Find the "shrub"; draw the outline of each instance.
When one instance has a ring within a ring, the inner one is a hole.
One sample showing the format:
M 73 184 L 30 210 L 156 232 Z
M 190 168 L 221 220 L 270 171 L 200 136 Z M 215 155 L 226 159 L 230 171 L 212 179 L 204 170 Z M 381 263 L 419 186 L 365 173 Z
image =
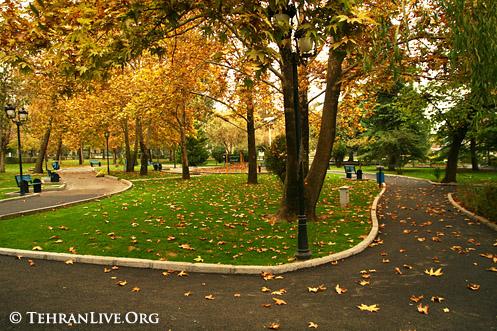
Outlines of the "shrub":
M 458 190 L 458 197 L 463 206 L 477 214 L 486 218 L 497 223 L 497 209 L 494 207 L 497 206 L 497 183 L 474 184 L 464 183 L 460 183 Z
M 265 153 L 265 157 L 266 169 L 271 172 L 275 174 L 280 178 L 283 183 L 285 179 L 286 169 L 287 150 L 286 152 L 286 139 L 285 135 L 280 135 L 274 139 L 271 145 L 266 149 Z
M 212 157 L 216 160 L 217 163 L 224 163 L 225 161 L 226 148 L 220 146 L 216 146 L 215 148 L 214 146 L 211 152 Z

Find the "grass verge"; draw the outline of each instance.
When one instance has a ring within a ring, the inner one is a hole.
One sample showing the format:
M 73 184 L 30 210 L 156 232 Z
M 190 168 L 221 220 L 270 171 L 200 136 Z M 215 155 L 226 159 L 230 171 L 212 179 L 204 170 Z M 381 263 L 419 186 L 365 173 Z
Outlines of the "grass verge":
M 276 177 L 271 175 L 259 177 L 260 185 L 246 185 L 244 175 L 208 175 L 185 181 L 175 179 L 142 181 L 135 182 L 133 189 L 116 196 L 100 201 L 36 215 L 2 221 L 2 231 L 0 235 L 0 246 L 4 247 L 30 250 L 39 245 L 44 251 L 57 252 L 75 252 L 82 254 L 153 259 L 175 261 L 216 263 L 242 265 L 275 265 L 293 261 L 297 242 L 297 222 L 283 222 L 272 225 L 260 216 L 277 211 L 281 194 L 281 185 Z M 331 175 L 326 178 L 317 212 L 323 218 L 308 224 L 309 244 L 314 258 L 345 250 L 359 243 L 370 231 L 369 207 L 379 190 L 375 181 L 345 181 L 337 175 Z M 348 208 L 339 208 L 339 187 L 346 183 L 350 188 L 350 204 Z

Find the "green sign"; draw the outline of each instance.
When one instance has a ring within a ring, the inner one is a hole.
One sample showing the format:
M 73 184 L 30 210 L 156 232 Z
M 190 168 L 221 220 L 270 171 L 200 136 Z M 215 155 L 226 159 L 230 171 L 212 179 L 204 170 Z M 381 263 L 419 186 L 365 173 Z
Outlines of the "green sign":
M 240 155 L 228 155 L 228 162 L 231 163 L 240 162 Z

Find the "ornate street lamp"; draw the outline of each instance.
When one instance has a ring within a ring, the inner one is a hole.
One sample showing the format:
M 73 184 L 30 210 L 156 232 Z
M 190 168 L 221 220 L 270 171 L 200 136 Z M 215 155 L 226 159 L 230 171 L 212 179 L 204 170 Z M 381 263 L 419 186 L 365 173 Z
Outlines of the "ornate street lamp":
M 107 130 L 104 134 L 104 135 L 106 139 L 106 150 L 107 168 L 108 174 L 110 175 L 109 157 L 109 147 L 108 140 L 109 142 L 110 132 L 108 131 Z
M 298 64 L 304 63 L 304 59 L 315 56 L 315 52 L 311 53 L 313 49 L 313 41 L 309 38 L 305 36 L 305 32 L 297 27 L 295 31 L 292 28 L 292 24 L 291 19 L 296 15 L 297 11 L 293 5 L 289 4 L 286 9 L 273 16 L 275 22 L 278 26 L 286 28 L 289 27 L 288 34 L 288 38 L 291 42 L 294 38 L 294 49 L 292 49 L 293 91 L 297 142 L 298 168 L 298 195 L 299 205 L 298 228 L 298 250 L 295 256 L 299 259 L 309 259 L 313 255 L 309 248 L 307 230 L 307 219 L 305 211 L 304 178 L 303 177 L 303 156 L 301 152 L 302 146 L 302 141 L 300 119 L 299 89 L 298 80 Z
M 28 117 L 28 112 L 23 109 L 16 111 L 16 106 L 7 105 L 5 108 L 5 112 L 8 118 L 17 126 L 18 146 L 19 159 L 20 179 L 19 185 L 20 187 L 20 196 L 24 196 L 28 191 L 28 187 L 27 183 L 23 179 L 22 158 L 22 154 L 20 134 L 20 126 L 27 121 Z

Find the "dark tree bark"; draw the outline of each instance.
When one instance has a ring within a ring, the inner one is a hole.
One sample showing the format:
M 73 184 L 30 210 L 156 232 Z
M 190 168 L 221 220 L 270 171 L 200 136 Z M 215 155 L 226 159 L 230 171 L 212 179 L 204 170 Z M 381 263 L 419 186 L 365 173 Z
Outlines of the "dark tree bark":
M 278 212 L 270 216 L 275 220 L 296 221 L 299 207 L 298 192 L 298 168 L 297 139 L 293 80 L 297 79 L 293 73 L 292 60 L 293 55 L 290 46 L 289 42 L 283 45 L 280 49 L 280 53 L 282 58 L 281 63 L 283 96 L 284 98 L 285 129 L 287 149 L 287 155 L 286 172 L 282 198 L 280 204 Z
M 78 156 L 79 165 L 83 165 L 84 160 L 83 143 L 81 143 L 79 148 L 77 152 Z
M 248 153 L 249 157 L 248 164 L 249 166 L 248 171 L 248 175 L 247 184 L 258 184 L 257 171 L 257 157 L 256 153 L 255 130 L 254 109 L 254 105 L 252 100 L 250 100 L 247 105 L 247 125 Z
M 342 75 L 342 63 L 344 58 L 344 54 L 336 52 L 330 51 L 328 59 L 327 74 L 326 80 L 327 84 L 321 122 L 321 128 L 317 145 L 315 157 L 308 174 L 305 179 L 305 186 L 306 208 L 307 219 L 311 221 L 316 219 L 316 215 L 315 210 L 326 175 L 336 134 L 336 117 L 337 117 Z
M 307 176 L 309 169 L 309 137 L 310 133 L 309 126 L 309 111 L 308 96 L 308 92 L 307 88 L 303 88 L 299 90 L 300 115 L 301 131 L 302 146 L 303 164 L 303 171 L 304 177 Z M 308 86 L 308 81 L 303 85 Z M 307 80 L 307 75 L 303 78 Z
M 472 170 L 475 171 L 479 171 L 478 156 L 477 157 L 476 146 L 476 139 L 474 138 L 473 137 L 470 141 L 470 150 L 471 156 Z
M 43 173 L 43 162 L 45 155 L 46 154 L 49 141 L 51 132 L 51 121 L 50 121 L 48 126 L 42 139 L 40 143 L 40 150 L 36 160 L 34 172 L 37 173 Z
M 141 160 L 140 158 L 141 163 L 140 168 L 140 176 L 146 176 L 148 173 L 148 157 L 149 155 L 148 148 L 144 140 L 143 134 L 143 130 L 141 121 L 137 120 L 136 127 L 136 132 L 138 139 L 141 152 Z
M 180 119 L 178 118 L 180 133 L 181 140 L 180 141 L 181 151 L 182 173 L 182 179 L 184 180 L 188 180 L 191 178 L 189 169 L 189 165 L 187 149 L 186 128 L 186 112 L 185 107 L 184 105 L 181 109 L 181 117 Z
M 470 126 L 466 124 L 459 127 L 459 128 L 455 129 L 452 135 L 452 139 L 448 155 L 447 164 L 445 171 L 445 176 L 441 182 L 444 183 L 457 182 L 456 178 L 457 172 L 457 168 L 459 152 L 463 141 L 465 137 L 469 127 Z

